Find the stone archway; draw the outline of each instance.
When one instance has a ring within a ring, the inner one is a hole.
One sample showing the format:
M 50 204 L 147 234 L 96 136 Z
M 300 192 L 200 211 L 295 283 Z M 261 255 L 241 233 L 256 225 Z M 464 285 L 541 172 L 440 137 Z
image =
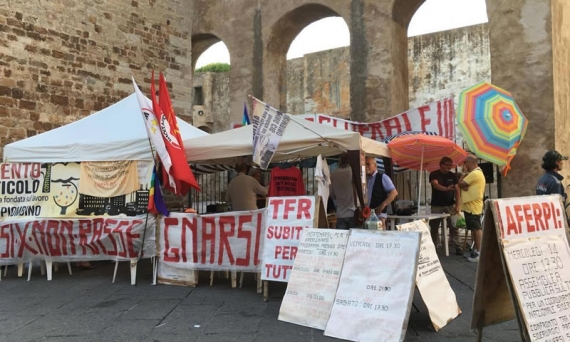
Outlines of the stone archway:
M 227 122 L 230 112 L 230 91 L 229 86 L 231 78 L 231 73 L 224 73 L 206 72 L 204 73 L 194 73 L 193 82 L 192 104 L 193 120 L 194 125 L 201 128 L 209 133 L 222 131 L 230 128 Z M 192 34 L 192 70 L 194 70 L 198 59 L 201 55 L 213 45 L 219 42 L 224 42 L 217 35 L 206 33 Z M 208 128 L 206 131 L 202 127 Z
M 192 70 L 194 70 L 198 59 L 201 55 L 213 45 L 221 41 L 222 40 L 213 34 L 193 34 L 192 37 Z
M 292 42 L 303 29 L 312 23 L 328 17 L 342 17 L 339 13 L 327 6 L 320 4 L 311 3 L 302 5 L 286 13 L 273 24 L 270 30 L 263 58 L 265 81 L 269 76 L 273 81 L 264 82 L 264 92 L 263 96 L 264 100 L 283 111 L 287 111 L 286 55 Z

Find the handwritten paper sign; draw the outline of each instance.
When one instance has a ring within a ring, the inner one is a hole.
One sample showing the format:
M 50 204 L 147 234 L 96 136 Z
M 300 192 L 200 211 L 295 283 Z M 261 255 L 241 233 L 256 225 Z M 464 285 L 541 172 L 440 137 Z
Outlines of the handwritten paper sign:
M 406 331 L 415 283 L 420 240 L 419 232 L 373 231 L 352 229 L 349 238 L 341 277 L 330 317 L 324 335 L 354 341 L 403 341 Z
M 486 206 L 480 258 L 477 273 L 477 280 L 473 302 L 473 313 L 471 328 L 477 329 L 480 339 L 484 326 L 516 318 L 520 329 L 521 339 L 525 341 L 570 341 L 570 262 L 570 252 L 566 219 L 562 203 L 562 197 L 558 195 L 547 195 L 486 201 Z
M 431 321 L 435 330 L 437 331 L 444 327 L 449 322 L 458 316 L 461 312 L 457 302 L 456 296 L 443 270 L 427 225 L 424 220 L 418 220 L 405 224 L 397 225 L 397 229 L 401 231 L 416 231 L 422 234 L 416 281 L 416 285 L 428 310 Z
M 316 198 L 309 196 L 301 196 L 297 197 L 272 197 L 268 198 L 266 225 L 262 257 L 261 274 L 261 279 L 264 280 L 287 282 L 289 278 L 298 249 L 300 236 L 303 229 L 315 227 Z
M 309 228 L 302 231 L 298 250 L 285 295 L 282 302 L 279 315 L 279 320 L 324 330 L 326 326 L 334 300 L 342 268 L 349 232 L 331 229 L 321 229 Z
M 501 200 L 497 200 L 495 204 L 502 241 L 505 259 L 516 295 L 531 341 L 570 341 L 570 250 L 566 234 L 564 210 L 558 196 L 538 196 L 534 197 Z

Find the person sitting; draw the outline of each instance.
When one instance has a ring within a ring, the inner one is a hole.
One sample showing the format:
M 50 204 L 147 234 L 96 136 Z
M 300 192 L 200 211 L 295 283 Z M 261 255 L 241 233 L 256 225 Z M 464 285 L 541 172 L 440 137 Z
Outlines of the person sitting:
M 265 186 L 265 185 L 262 178 L 262 172 L 258 169 L 253 169 L 250 173 L 251 176 L 256 179 L 261 186 Z M 266 204 L 266 196 L 261 195 L 257 194 L 256 199 L 257 207 L 260 208 L 264 208 Z
M 228 185 L 225 197 L 226 202 L 231 203 L 233 211 L 245 211 L 258 209 L 256 195 L 267 196 L 267 188 L 264 187 L 253 177 L 246 175 L 247 167 L 246 163 L 241 161 L 236 164 L 235 170 L 236 170 L 237 174 Z

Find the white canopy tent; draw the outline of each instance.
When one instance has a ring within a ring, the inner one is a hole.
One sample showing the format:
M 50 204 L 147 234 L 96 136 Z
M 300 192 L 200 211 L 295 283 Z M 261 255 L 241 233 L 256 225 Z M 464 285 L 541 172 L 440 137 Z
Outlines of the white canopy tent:
M 337 155 L 344 151 L 355 150 L 362 150 L 367 156 L 384 157 L 391 157 L 387 144 L 363 137 L 358 133 L 316 123 L 292 116 L 291 121 L 288 125 L 272 161 L 276 162 L 314 157 L 320 154 L 324 157 Z M 184 139 L 187 160 L 192 163 L 222 165 L 234 165 L 238 158 L 252 154 L 252 147 L 253 125 L 243 127 L 192 139 Z
M 44 163 L 65 162 L 99 161 L 134 160 L 152 160 L 148 136 L 139 105 L 135 93 L 102 110 L 75 122 L 26 139 L 9 144 L 4 147 L 4 161 L 12 163 L 23 162 L 40 162 Z M 184 140 L 209 134 L 179 119 L 178 124 L 181 136 Z

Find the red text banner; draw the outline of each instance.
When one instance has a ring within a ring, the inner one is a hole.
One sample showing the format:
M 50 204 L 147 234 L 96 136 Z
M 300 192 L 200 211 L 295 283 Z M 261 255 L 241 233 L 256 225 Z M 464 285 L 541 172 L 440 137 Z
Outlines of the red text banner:
M 314 226 L 316 207 L 316 198 L 308 196 L 302 196 L 298 197 L 272 197 L 268 199 L 266 227 L 264 239 L 263 258 L 262 257 L 261 276 L 262 280 L 266 280 L 286 282 L 288 281 L 298 249 L 301 231 L 305 228 L 313 228 Z
M 558 235 L 564 233 L 566 220 L 564 210 L 560 201 L 562 197 L 552 196 L 534 196 L 525 198 L 509 199 L 495 202 L 502 238 L 507 240 L 521 238 L 529 238 L 548 235 Z
M 454 140 L 455 138 L 455 123 L 454 102 L 453 98 L 445 98 L 407 111 L 381 121 L 369 123 L 365 123 L 341 119 L 322 114 L 303 114 L 301 116 L 308 120 L 343 129 L 358 132 L 363 136 L 374 140 L 381 141 L 392 135 L 406 131 L 423 131 L 434 132 L 441 136 Z
M 159 278 L 178 280 L 182 273 L 192 269 L 213 270 L 231 270 L 255 272 L 259 271 L 261 252 L 261 239 L 266 209 L 259 210 L 208 215 L 203 215 L 176 213 L 171 213 L 170 217 L 162 217 L 159 227 L 159 251 L 160 255 L 159 268 Z
M 15 264 L 38 259 L 60 262 L 94 260 L 129 260 L 138 257 L 144 235 L 145 241 L 144 257 L 151 257 L 155 255 L 155 221 L 152 216 L 146 221 L 144 216 L 129 218 L 97 218 L 75 219 L 19 219 L 7 220 L 0 223 L 0 264 Z

